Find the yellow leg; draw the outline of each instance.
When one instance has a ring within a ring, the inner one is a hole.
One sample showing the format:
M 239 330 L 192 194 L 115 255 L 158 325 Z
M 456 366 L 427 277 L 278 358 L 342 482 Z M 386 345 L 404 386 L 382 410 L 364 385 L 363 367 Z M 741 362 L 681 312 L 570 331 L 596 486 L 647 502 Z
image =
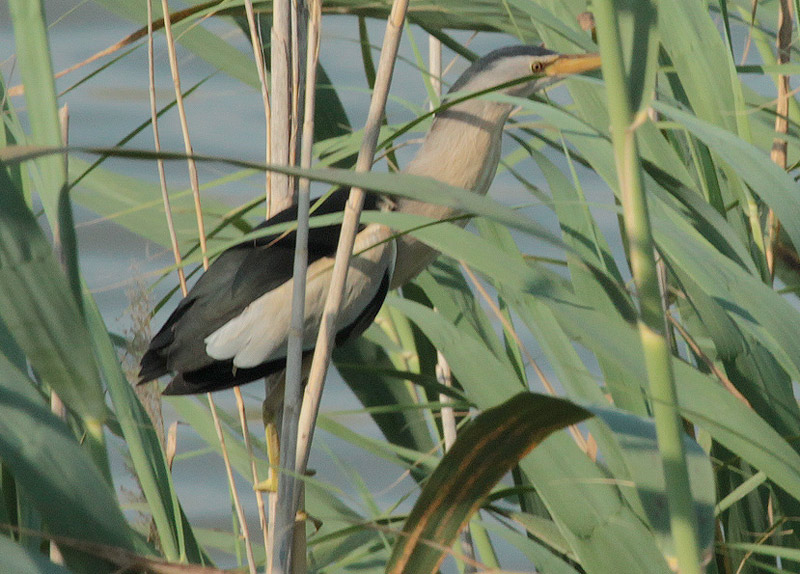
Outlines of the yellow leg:
M 280 449 L 278 431 L 275 422 L 269 422 L 265 427 L 265 434 L 267 446 L 268 461 L 270 466 L 269 473 L 269 477 L 265 480 L 261 481 L 254 486 L 254 490 L 273 492 L 277 492 L 278 486 L 278 475 L 277 470 L 280 464 Z
M 273 393 L 279 396 L 268 396 L 263 404 L 262 415 L 265 427 L 265 435 L 267 447 L 267 452 L 270 469 L 268 478 L 253 486 L 255 490 L 273 492 L 277 492 L 278 486 L 278 470 L 280 466 L 280 443 L 279 434 L 281 421 L 282 407 L 282 387 L 280 393 Z

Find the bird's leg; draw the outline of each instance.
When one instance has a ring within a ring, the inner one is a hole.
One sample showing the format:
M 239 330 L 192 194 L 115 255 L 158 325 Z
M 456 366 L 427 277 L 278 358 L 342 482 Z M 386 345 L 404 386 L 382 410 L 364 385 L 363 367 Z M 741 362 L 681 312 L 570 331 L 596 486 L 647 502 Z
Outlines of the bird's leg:
M 277 492 L 278 484 L 278 470 L 280 466 L 280 440 L 279 436 L 282 420 L 284 389 L 284 381 L 283 380 L 272 386 L 262 405 L 262 417 L 264 424 L 268 459 L 270 468 L 268 478 L 254 485 L 254 490 Z

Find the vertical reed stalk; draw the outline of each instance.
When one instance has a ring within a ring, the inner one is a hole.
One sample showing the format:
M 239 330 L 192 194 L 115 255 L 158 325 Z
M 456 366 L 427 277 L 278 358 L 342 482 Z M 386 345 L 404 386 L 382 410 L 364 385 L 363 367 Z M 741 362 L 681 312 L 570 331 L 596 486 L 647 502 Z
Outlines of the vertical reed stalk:
M 300 415 L 296 471 L 301 476 L 306 470 L 315 421 L 318 412 L 325 375 L 330 360 L 337 316 L 342 301 L 348 266 L 353 247 L 364 198 L 364 190 L 354 187 L 350 193 L 345 212 L 327 299 L 314 353 L 314 357 Z M 403 25 L 408 6 L 408 0 L 394 0 L 388 20 L 373 94 L 364 133 L 364 137 L 356 165 L 356 171 L 365 172 L 371 168 L 390 85 Z
M 430 100 L 429 107 L 431 111 L 441 105 L 442 48 L 441 41 L 433 35 L 428 35 L 428 61 L 431 86 L 435 99 Z M 440 409 L 444 439 L 444 452 L 449 451 L 456 439 L 456 423 L 454 409 L 448 404 L 452 402 L 452 398 L 441 392 L 438 399 L 442 405 Z M 452 387 L 452 376 L 450 367 L 447 360 L 441 352 L 437 350 L 436 376 L 439 383 L 448 387 Z M 463 554 L 473 562 L 476 558 L 469 523 L 461 533 L 460 537 Z M 475 567 L 467 560 L 464 566 L 464 573 L 469 574 L 476 571 Z
M 443 453 L 449 451 L 456 440 L 457 430 L 454 409 L 448 404 L 452 402 L 452 397 L 440 392 L 439 398 L 441 405 L 442 426 L 444 438 Z M 464 561 L 464 574 L 470 574 L 478 572 L 474 565 L 476 561 L 475 549 L 472 539 L 470 523 L 469 522 L 459 536 L 463 555 L 468 559 Z M 437 349 L 436 379 L 439 384 L 448 387 L 452 387 L 452 375 L 450 367 L 444 355 Z
M 173 255 L 177 270 L 181 291 L 184 297 L 188 292 L 184 270 L 172 214 L 165 173 L 164 163 L 163 159 L 157 159 L 157 166 L 166 219 Z M 161 152 L 160 138 L 158 128 L 158 112 L 155 87 L 153 25 L 152 0 L 147 1 L 148 60 L 149 92 L 151 119 L 154 141 L 154 148 L 156 152 Z
M 431 101 L 428 108 L 432 111 L 439 105 L 441 98 L 442 57 L 442 48 L 441 41 L 433 35 L 429 35 L 429 72 L 433 91 L 437 98 L 437 101 Z
M 192 156 L 193 152 L 183 100 L 175 45 L 171 27 L 168 0 L 162 0 L 162 7 L 164 23 L 164 29 L 167 41 L 170 66 L 178 111 L 187 159 L 197 221 L 199 242 L 203 258 L 203 267 L 207 270 L 209 265 L 199 188 L 199 180 L 195 162 Z M 216 408 L 211 393 L 207 393 L 208 404 L 220 443 L 221 451 L 227 474 L 230 490 L 240 527 L 243 535 L 250 573 L 255 574 L 255 566 L 248 528 L 233 478 L 232 469 Z M 184 283 L 181 289 L 186 289 Z
M 211 393 L 208 393 L 208 402 L 216 432 L 219 439 L 225 465 L 226 473 L 235 510 L 244 541 L 245 545 L 245 552 L 249 570 L 249 574 L 256 574 L 256 567 L 250 539 L 249 530 L 242 506 L 235 485 L 233 473 L 227 452 L 224 436 L 216 407 L 211 397 Z
M 271 132 L 270 101 L 267 83 L 266 71 L 260 34 L 255 19 L 252 0 L 245 0 L 245 7 L 249 30 L 251 43 L 253 48 L 255 62 L 259 78 L 266 123 L 265 154 L 265 160 L 267 164 L 271 163 Z M 266 186 L 265 191 L 268 198 L 270 195 L 271 183 L 271 172 L 267 170 L 265 184 Z
M 281 466 L 290 472 L 281 472 L 278 484 L 278 505 L 272 527 L 274 544 L 270 560 L 274 572 L 300 571 L 299 560 L 305 556 L 305 543 L 303 539 L 305 525 L 301 523 L 295 528 L 296 509 L 294 502 L 299 497 L 302 486 L 298 482 L 294 467 L 296 457 L 298 422 L 303 395 L 302 362 L 305 304 L 305 291 L 307 271 L 310 199 L 310 179 L 301 179 L 299 183 L 296 240 L 293 273 L 292 312 L 288 341 L 285 390 L 281 435 Z M 307 38 L 305 78 L 306 82 L 300 164 L 304 168 L 311 167 L 314 127 L 316 74 L 319 57 L 319 41 L 321 21 L 321 0 L 312 0 L 310 7 L 310 18 Z
M 162 6 L 165 36 L 166 34 L 170 66 L 176 98 L 176 102 L 186 153 L 188 157 L 187 162 L 194 201 L 198 228 L 198 233 L 204 269 L 208 268 L 208 261 L 206 239 L 199 190 L 199 184 L 196 163 L 192 157 L 193 151 L 188 129 L 188 123 L 185 111 L 174 39 L 172 32 L 168 0 L 162 0 Z
M 245 405 L 240 388 L 238 386 L 233 388 L 242 430 L 244 441 L 250 462 L 253 481 L 254 486 L 259 484 L 260 480 L 254 454 L 246 417 Z M 265 547 L 266 549 L 268 542 L 268 536 L 267 519 L 263 493 L 259 488 L 254 489 L 259 517 L 259 524 L 261 528 Z
M 682 574 L 701 574 L 696 518 L 693 505 L 672 367 L 670 348 L 665 337 L 665 318 L 662 311 L 650 221 L 635 133 L 636 122 L 629 98 L 615 4 L 614 0 L 604 0 L 593 5 L 597 25 L 598 39 L 603 59 L 603 75 L 605 80 L 617 174 L 621 191 L 627 240 L 629 245 L 632 272 L 639 298 L 640 314 L 638 324 L 648 377 L 658 443 L 663 463 L 672 534 L 675 544 L 679 568 Z
M 263 56 L 262 41 L 254 14 L 252 0 L 245 0 L 245 8 L 254 58 L 259 78 L 266 125 L 265 136 L 265 160 L 267 164 L 271 164 L 271 120 L 270 99 L 267 83 L 266 68 Z M 244 438 L 251 464 L 251 469 L 254 485 L 260 482 L 247 426 L 243 399 L 239 387 L 235 387 L 234 392 L 240 417 L 240 421 Z M 269 547 L 269 539 L 263 491 L 256 488 L 255 493 L 259 516 L 265 548 Z M 266 171 L 265 176 L 265 191 L 268 203 L 268 213 L 271 194 L 272 171 Z
M 271 102 L 269 130 L 270 146 L 270 162 L 279 165 L 288 165 L 290 156 L 291 120 L 291 45 L 291 0 L 274 0 L 273 5 L 273 20 L 271 34 Z M 267 197 L 267 219 L 273 214 L 294 203 L 294 191 L 290 186 L 289 177 L 283 174 L 272 173 L 270 191 Z
M 271 100 L 269 131 L 270 150 L 269 152 L 270 162 L 279 165 L 288 165 L 291 134 L 291 57 L 290 46 L 291 24 L 291 0 L 274 0 L 273 5 L 273 15 L 271 33 L 271 90 L 270 94 Z M 289 177 L 283 174 L 271 173 L 266 201 L 266 214 L 267 218 L 294 203 L 294 191 L 290 185 Z M 269 524 L 267 554 L 267 574 L 273 573 L 275 548 L 275 526 L 277 507 L 277 492 L 272 492 L 268 495 L 269 505 Z M 266 388 L 266 396 L 270 396 L 270 389 Z M 271 472 L 271 476 L 276 476 L 275 472 Z

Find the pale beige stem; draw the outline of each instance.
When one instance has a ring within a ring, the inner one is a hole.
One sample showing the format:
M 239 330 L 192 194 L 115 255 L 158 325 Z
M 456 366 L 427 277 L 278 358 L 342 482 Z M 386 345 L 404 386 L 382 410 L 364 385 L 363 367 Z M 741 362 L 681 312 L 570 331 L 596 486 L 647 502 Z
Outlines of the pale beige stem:
M 195 162 L 192 156 L 193 152 L 183 100 L 174 39 L 172 32 L 169 10 L 168 0 L 162 0 L 162 6 L 164 22 L 164 29 L 167 40 L 169 59 L 179 116 L 186 154 L 191 157 L 187 159 L 198 229 L 198 234 L 204 269 L 208 269 L 209 264 L 199 189 L 199 180 Z M 206 394 L 219 441 L 228 476 L 229 486 L 244 540 L 247 558 L 251 574 L 256 574 L 248 528 L 235 486 L 231 469 L 230 462 L 216 409 L 210 392 Z
M 245 0 L 245 7 L 251 42 L 253 48 L 254 58 L 257 69 L 260 85 L 266 123 L 265 156 L 267 165 L 271 163 L 271 155 L 270 144 L 271 132 L 270 125 L 271 121 L 270 112 L 270 101 L 267 83 L 266 71 L 261 39 L 255 19 L 252 0 Z M 266 184 L 265 191 L 268 198 L 270 194 L 271 171 L 266 171 Z
M 217 435 L 220 442 L 222 456 L 224 461 L 231 494 L 245 545 L 245 552 L 248 564 L 249 574 L 257 574 L 255 562 L 250 541 L 249 530 L 242 506 L 235 485 L 232 468 L 226 447 L 223 431 L 219 419 L 215 404 L 211 399 L 211 393 L 208 393 L 209 401 L 209 406 Z
M 237 386 L 233 389 L 237 405 L 237 409 L 239 417 L 245 444 L 251 465 L 251 471 L 254 485 L 258 485 L 260 481 L 255 457 L 247 423 L 245 406 L 240 387 Z M 268 535 L 266 509 L 262 490 L 254 489 L 259 516 L 259 523 L 261 528 L 265 546 L 266 547 L 268 540 Z
M 305 523 L 296 521 L 297 509 L 295 500 L 302 499 L 303 486 L 298 482 L 295 467 L 299 417 L 303 395 L 302 366 L 303 339 L 305 308 L 305 291 L 307 271 L 310 197 L 310 179 L 301 179 L 299 183 L 297 223 L 293 273 L 292 312 L 288 342 L 286 376 L 281 435 L 281 465 L 293 472 L 282 473 L 278 482 L 277 505 L 272 531 L 270 566 L 272 572 L 303 572 L 305 567 Z M 301 157 L 301 166 L 306 169 L 311 165 L 313 146 L 316 72 L 319 58 L 319 41 L 321 21 L 321 0 L 312 0 L 305 58 L 305 77 L 308 82 L 301 82 L 297 71 L 297 87 L 306 83 L 304 106 Z M 301 60 L 298 52 L 296 60 Z
M 196 163 L 192 157 L 193 151 L 188 129 L 188 125 L 181 87 L 177 58 L 169 11 L 168 0 L 162 0 L 162 6 L 164 22 L 164 30 L 166 35 L 170 66 L 181 128 L 184 141 L 185 152 L 189 157 L 187 161 L 191 186 L 193 193 L 198 230 L 198 234 L 203 261 L 204 270 L 208 268 L 207 247 L 200 198 L 198 177 Z
M 182 257 L 180 251 L 171 208 L 163 160 L 158 158 L 157 166 L 167 225 L 174 259 L 177 269 L 181 292 L 185 297 L 188 292 L 184 270 L 182 266 Z M 148 34 L 148 60 L 149 94 L 151 118 L 154 140 L 154 148 L 156 152 L 161 152 L 160 138 L 158 128 L 158 118 L 155 83 L 152 0 L 147 0 Z
M 266 125 L 265 136 L 265 160 L 268 165 L 272 160 L 271 138 L 272 134 L 271 123 L 271 112 L 269 90 L 267 85 L 266 68 L 263 54 L 261 37 L 255 18 L 252 0 L 245 0 L 245 8 L 257 72 L 259 78 Z M 260 484 L 252 448 L 246 428 L 246 420 L 244 416 L 244 408 L 240 390 L 236 387 L 234 391 L 242 420 L 242 427 L 251 463 L 254 485 Z M 255 489 L 257 503 L 265 548 L 269 548 L 269 533 L 263 491 Z M 272 196 L 272 171 L 267 171 L 265 175 L 265 192 L 267 200 L 267 215 L 269 216 L 270 205 L 269 201 Z M 274 499 L 270 504 L 271 509 L 274 509 Z
M 429 71 L 432 87 L 436 97 L 436 101 L 432 100 L 429 104 L 429 109 L 433 110 L 439 105 L 441 97 L 442 87 L 441 79 L 442 75 L 442 48 L 441 41 L 433 35 L 429 35 Z
M 271 92 L 271 103 L 269 130 L 270 146 L 269 155 L 271 163 L 278 165 L 289 165 L 289 151 L 291 135 L 291 104 L 292 98 L 290 37 L 291 33 L 291 0 L 274 0 L 272 9 L 273 13 L 271 35 Z M 294 191 L 290 185 L 290 178 L 283 174 L 271 173 L 268 180 L 268 191 L 266 199 L 266 217 L 268 218 L 294 203 Z M 269 492 L 269 525 L 267 552 L 267 573 L 272 574 L 274 570 L 275 542 L 275 523 L 277 519 L 277 491 Z
M 296 469 L 298 474 L 303 474 L 306 469 L 315 420 L 318 412 L 325 375 L 330 358 L 335 331 L 336 320 L 341 303 L 349 261 L 353 247 L 364 196 L 363 189 L 353 188 L 346 207 L 327 300 L 317 341 L 308 384 L 305 393 L 300 417 Z M 375 87 L 364 132 L 364 137 L 355 170 L 364 173 L 370 169 L 377 144 L 382 117 L 385 107 L 405 16 L 408 6 L 408 0 L 395 0 L 388 20 L 379 64 L 376 77 Z
M 273 5 L 273 20 L 271 34 L 271 61 L 270 158 L 270 162 L 279 165 L 289 165 L 290 152 L 292 99 L 291 91 L 292 83 L 290 42 L 291 28 L 291 0 L 274 0 Z M 294 191 L 291 187 L 289 176 L 273 172 L 267 200 L 267 218 L 294 203 Z

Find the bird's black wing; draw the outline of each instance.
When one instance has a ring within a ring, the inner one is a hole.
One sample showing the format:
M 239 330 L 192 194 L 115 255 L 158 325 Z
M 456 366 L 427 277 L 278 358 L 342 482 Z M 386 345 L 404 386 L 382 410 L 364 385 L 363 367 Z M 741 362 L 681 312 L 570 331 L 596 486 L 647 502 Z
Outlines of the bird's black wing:
M 230 368 L 211 358 L 205 352 L 204 339 L 242 312 L 252 301 L 292 279 L 296 232 L 291 232 L 284 235 L 273 235 L 243 242 L 223 252 L 199 279 L 152 340 L 148 350 L 141 361 L 140 382 L 152 380 L 170 371 L 180 373 L 207 368 Z M 341 228 L 340 224 L 309 229 L 309 265 L 322 257 L 334 257 Z M 338 188 L 314 211 L 315 216 L 343 211 L 350 188 Z M 256 229 L 296 220 L 298 207 L 292 206 L 259 225 Z M 377 200 L 370 194 L 365 208 L 374 208 Z M 250 380 L 259 378 L 254 371 Z

